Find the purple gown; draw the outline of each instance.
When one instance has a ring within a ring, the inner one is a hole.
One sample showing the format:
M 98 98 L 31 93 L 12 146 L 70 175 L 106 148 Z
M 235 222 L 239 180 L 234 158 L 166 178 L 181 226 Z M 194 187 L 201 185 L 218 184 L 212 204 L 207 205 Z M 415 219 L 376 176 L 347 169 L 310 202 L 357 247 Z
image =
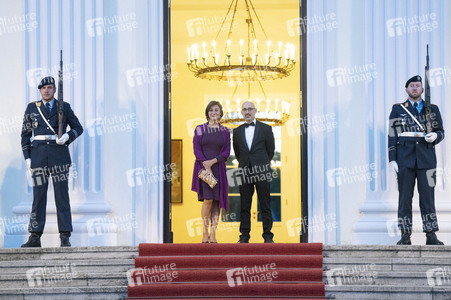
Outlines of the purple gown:
M 209 160 L 217 157 L 218 161 L 222 160 L 220 156 L 221 150 L 224 146 L 224 142 L 223 137 L 221 131 L 217 130 L 207 130 L 202 136 L 201 143 L 202 151 L 206 159 Z M 218 180 L 218 182 L 213 189 L 206 183 L 200 179 L 200 191 L 198 194 L 198 201 L 209 200 L 220 200 L 220 187 L 221 183 L 219 180 L 219 167 L 218 162 L 211 167 L 213 174 Z
M 225 162 L 226 162 L 230 154 L 230 149 L 231 145 L 230 140 L 230 130 L 227 128 L 219 124 L 219 129 L 215 130 L 209 130 L 208 123 L 204 123 L 204 124 L 197 126 L 194 132 L 193 143 L 193 150 L 196 159 L 194 163 L 191 191 L 204 194 L 201 191 L 201 181 L 198 177 L 198 173 L 203 167 L 202 162 L 208 159 L 204 156 L 204 151 L 202 148 L 202 143 L 203 135 L 214 132 L 220 132 L 222 136 L 222 141 L 219 143 L 223 143 L 222 149 L 221 149 L 215 158 L 219 161 L 216 164 L 219 170 L 218 182 L 219 194 L 219 207 L 228 211 L 229 207 L 228 202 L 228 195 L 227 170 Z M 207 142 L 211 137 L 208 137 L 206 141 Z

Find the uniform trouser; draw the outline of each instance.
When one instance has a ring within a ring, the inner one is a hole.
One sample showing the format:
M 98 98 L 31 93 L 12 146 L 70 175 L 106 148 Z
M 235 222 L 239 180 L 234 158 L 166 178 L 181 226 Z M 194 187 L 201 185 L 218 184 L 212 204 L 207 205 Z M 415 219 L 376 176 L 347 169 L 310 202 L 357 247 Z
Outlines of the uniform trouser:
M 252 201 L 252 197 L 254 193 L 254 185 L 257 191 L 258 200 L 260 205 L 261 214 L 263 223 L 263 233 L 262 235 L 264 239 L 273 238 L 273 233 L 271 232 L 273 221 L 270 204 L 270 181 L 258 181 L 254 183 L 245 183 L 239 186 L 241 202 L 241 217 L 240 228 L 241 236 L 248 239 L 250 238 L 250 229 L 251 224 L 250 217 L 250 213 Z
M 33 200 L 32 209 L 28 231 L 43 234 L 46 218 L 47 193 L 48 189 L 49 177 L 51 175 L 54 190 L 58 225 L 59 232 L 73 232 L 68 189 L 68 182 L 69 170 L 65 170 L 61 171 L 56 168 L 51 169 L 43 168 L 36 168 L 32 170 L 33 190 Z
M 434 196 L 434 190 L 436 179 L 434 169 L 414 169 L 402 167 L 400 165 L 398 175 L 399 202 L 398 205 L 398 225 L 401 230 L 406 231 L 412 231 L 412 200 L 414 192 L 415 180 L 417 178 L 417 187 L 419 195 L 419 202 L 421 215 L 423 223 L 423 231 L 439 231 L 435 207 Z

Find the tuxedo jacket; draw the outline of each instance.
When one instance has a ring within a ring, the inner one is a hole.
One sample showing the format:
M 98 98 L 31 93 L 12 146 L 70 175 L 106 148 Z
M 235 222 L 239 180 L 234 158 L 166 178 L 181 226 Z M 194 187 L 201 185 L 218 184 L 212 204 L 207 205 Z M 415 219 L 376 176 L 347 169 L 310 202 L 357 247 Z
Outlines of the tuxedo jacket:
M 233 146 L 235 154 L 241 168 L 248 166 L 266 165 L 270 165 L 270 162 L 274 155 L 275 145 L 274 136 L 272 131 L 272 127 L 259 121 L 256 121 L 254 134 L 251 147 L 249 150 L 245 135 L 245 124 L 243 124 L 233 130 Z
M 404 137 L 399 135 L 404 132 L 422 132 L 422 129 L 400 104 L 403 106 L 415 117 L 415 109 L 408 99 L 404 102 L 393 105 L 389 120 L 389 130 L 388 141 L 389 161 L 396 161 L 399 166 L 410 168 L 425 169 L 431 169 L 436 168 L 436 161 L 435 146 L 444 139 L 444 130 L 441 115 L 438 106 L 431 104 L 431 118 L 432 132 L 437 133 L 437 138 L 432 144 L 425 141 L 424 137 Z M 416 118 L 423 127 L 426 131 L 426 109 L 423 101 L 423 107 L 420 113 Z

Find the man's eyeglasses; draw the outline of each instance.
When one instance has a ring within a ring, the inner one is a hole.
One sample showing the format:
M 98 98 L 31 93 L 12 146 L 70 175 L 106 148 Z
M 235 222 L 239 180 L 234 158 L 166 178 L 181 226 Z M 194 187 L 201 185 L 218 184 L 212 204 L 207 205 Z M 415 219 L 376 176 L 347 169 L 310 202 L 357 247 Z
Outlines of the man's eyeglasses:
M 251 112 L 256 108 L 242 108 L 242 111 L 245 112 Z

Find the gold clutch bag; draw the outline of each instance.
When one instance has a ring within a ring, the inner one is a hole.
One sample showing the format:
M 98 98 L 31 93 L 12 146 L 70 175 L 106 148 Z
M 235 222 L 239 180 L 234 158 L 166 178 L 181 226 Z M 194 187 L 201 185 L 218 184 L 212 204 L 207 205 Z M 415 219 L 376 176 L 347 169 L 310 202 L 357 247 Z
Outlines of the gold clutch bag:
M 198 174 L 198 177 L 205 182 L 212 188 L 216 185 L 218 181 L 217 180 L 213 175 L 214 174 L 208 175 L 206 169 L 201 169 Z

